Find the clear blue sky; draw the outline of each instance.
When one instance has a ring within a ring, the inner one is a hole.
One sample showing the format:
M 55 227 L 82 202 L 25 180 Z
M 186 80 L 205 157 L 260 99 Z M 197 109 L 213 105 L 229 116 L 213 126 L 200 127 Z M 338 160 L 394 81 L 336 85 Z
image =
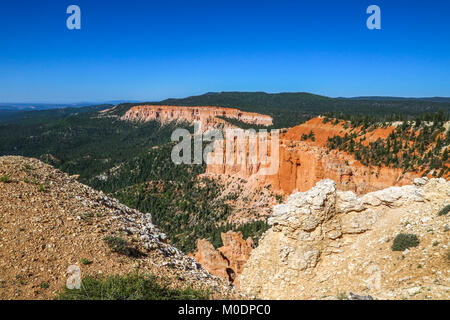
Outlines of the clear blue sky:
M 201 1 L 191 0 L 172 1 L 130 0 L 125 1 L 75 0 L 0 0 L 0 102 L 70 102 L 124 99 L 139 100 L 157 100 L 169 97 L 181 97 L 213 91 L 262 91 L 271 92 L 304 91 L 331 96 L 389 95 L 394 96 L 450 96 L 450 0 L 415 1 L 411 0 L 272 1 L 218 0 Z M 82 13 L 82 31 L 71 31 L 66 28 L 66 8 L 72 4 L 80 5 Z M 382 30 L 367 30 L 366 25 L 366 8 L 372 4 L 380 5 L 382 13 Z

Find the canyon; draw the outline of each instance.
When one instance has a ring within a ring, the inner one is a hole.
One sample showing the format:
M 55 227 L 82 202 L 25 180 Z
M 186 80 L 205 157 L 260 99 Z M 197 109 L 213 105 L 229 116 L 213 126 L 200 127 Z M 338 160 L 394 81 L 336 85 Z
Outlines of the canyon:
M 256 249 L 251 238 L 245 240 L 241 233 L 232 232 L 222 233 L 223 246 L 217 249 L 206 239 L 198 239 L 197 250 L 191 256 L 212 274 L 228 280 L 247 294 L 269 299 L 316 298 L 336 296 L 341 290 L 352 290 L 356 292 L 374 292 L 378 297 L 389 298 L 408 297 L 408 289 L 380 288 L 378 281 L 374 286 L 371 282 L 385 276 L 385 272 L 380 270 L 381 261 L 364 271 L 364 253 L 373 250 L 364 244 L 368 236 L 391 240 L 395 231 L 401 230 L 398 225 L 403 212 L 411 213 L 416 205 L 424 209 L 429 216 L 449 201 L 448 185 L 444 179 L 425 182 L 426 188 L 417 185 L 421 172 L 405 172 L 400 168 L 381 166 L 367 167 L 346 152 L 327 149 L 328 138 L 349 134 L 362 129 L 349 127 L 342 121 L 324 121 L 324 117 L 317 117 L 295 127 L 280 130 L 278 167 L 275 174 L 260 174 L 271 164 L 250 163 L 248 137 L 236 137 L 234 149 L 234 163 L 227 163 L 225 141 L 216 141 L 216 149 L 209 155 L 223 159 L 219 162 L 207 163 L 205 174 L 220 181 L 245 181 L 242 190 L 256 190 L 267 189 L 285 199 L 292 194 L 286 204 L 264 211 L 259 218 L 272 216 L 269 220 L 272 228 L 265 233 Z M 147 121 L 156 120 L 166 123 L 174 121 L 201 122 L 203 130 L 235 127 L 223 119 L 229 118 L 256 125 L 271 125 L 271 119 L 262 115 L 242 112 L 236 109 L 208 107 L 183 107 L 139 106 L 129 110 L 121 119 L 129 121 Z M 364 144 L 388 137 L 396 127 L 392 125 L 364 132 Z M 423 192 L 431 192 L 434 187 L 443 188 L 444 192 L 435 197 L 440 201 L 424 205 Z M 305 227 L 292 226 L 291 220 L 299 219 L 296 215 L 301 210 L 309 211 L 300 219 L 307 219 Z M 376 221 L 382 221 L 382 226 L 390 225 L 389 233 L 371 232 Z M 231 220 L 245 222 L 253 219 L 245 214 L 231 214 Z M 350 268 L 349 274 L 358 274 L 354 281 L 350 281 L 347 275 L 341 275 L 339 270 L 346 267 Z M 436 287 L 429 283 L 430 290 L 439 292 L 434 297 L 445 294 L 446 285 Z M 390 221 L 385 210 L 403 206 L 405 201 L 409 207 L 395 210 Z M 436 222 L 434 229 L 439 230 L 440 240 L 448 243 L 448 239 Z M 334 271 L 339 275 L 330 287 L 328 279 Z M 292 199 L 306 202 L 296 208 L 291 206 Z M 238 149 L 239 139 L 244 139 L 245 149 Z M 400 273 L 411 278 L 412 269 Z M 417 280 L 404 282 L 405 286 L 421 282 Z M 264 202 L 266 206 L 275 204 L 273 200 Z M 399 197 L 392 200 L 392 190 Z M 271 154 L 269 137 L 268 143 L 269 159 Z M 360 271 L 353 271 L 355 263 Z M 440 259 L 439 264 L 445 263 L 445 259 Z M 323 196 L 322 188 L 328 189 Z M 260 140 L 256 139 L 259 151 Z M 308 138 L 312 131 L 314 138 Z M 281 218 L 287 221 L 278 223 Z M 372 237 L 369 244 L 374 245 Z M 340 252 L 346 252 L 348 258 Z M 380 258 L 375 255 L 372 260 Z M 358 244 L 349 245 L 353 241 Z
M 227 163 L 225 152 L 225 141 L 222 148 L 223 155 L 221 163 L 212 163 L 207 165 L 206 173 L 214 175 L 236 176 L 244 179 L 253 181 L 253 185 L 264 186 L 268 184 L 276 191 L 288 195 L 295 191 L 305 191 L 310 189 L 319 181 L 325 178 L 329 178 L 335 181 L 340 189 L 353 191 L 360 194 L 378 190 L 395 185 L 401 186 L 412 183 L 419 174 L 414 172 L 403 172 L 401 168 L 379 167 L 368 167 L 363 165 L 352 156 L 344 152 L 328 149 L 325 144 L 329 138 L 337 135 L 341 136 L 352 132 L 352 128 L 345 128 L 343 124 L 324 123 L 323 117 L 317 117 L 292 128 L 280 130 L 279 151 L 279 164 L 275 174 L 264 175 L 260 171 L 271 165 L 249 163 L 248 148 L 244 151 L 235 149 L 235 159 L 245 159 L 246 163 Z M 206 106 L 197 107 L 187 106 L 172 106 L 144 105 L 131 107 L 120 119 L 126 121 L 140 121 L 144 122 L 156 120 L 164 124 L 185 121 L 189 123 L 201 122 L 203 132 L 210 129 L 236 127 L 223 119 L 234 119 L 249 124 L 261 126 L 272 126 L 272 118 L 267 115 L 242 111 L 237 109 Z M 386 138 L 395 127 L 379 128 L 365 135 L 366 143 L 380 138 Z M 302 140 L 302 135 L 306 135 L 314 132 L 315 140 Z M 238 154 L 243 152 L 247 154 Z
M 249 137 L 235 136 L 233 163 L 226 163 L 228 155 L 218 148 L 209 153 L 224 161 L 200 166 L 189 163 L 178 167 L 170 158 L 174 143 L 170 142 L 175 127 L 200 122 L 202 134 L 211 129 L 262 128 L 270 129 L 281 123 L 279 115 L 267 108 L 244 107 L 256 112 L 246 112 L 234 108 L 173 106 L 178 102 L 165 101 L 160 105 L 121 104 L 105 110 L 71 114 L 62 122 L 59 117 L 43 126 L 40 118 L 17 140 L 19 132 L 9 125 L 3 127 L 4 154 L 22 154 L 43 160 L 10 156 L 0 158 L 0 202 L 2 223 L 0 253 L 0 296 L 9 299 L 53 298 L 63 286 L 68 265 L 79 265 L 84 275 L 125 274 L 136 271 L 158 274 L 180 288 L 193 285 L 195 289 L 212 288 L 215 298 L 299 299 L 332 299 L 359 296 L 380 299 L 447 299 L 449 295 L 449 232 L 450 189 L 447 170 L 437 171 L 450 163 L 445 151 L 448 146 L 447 131 L 450 123 L 427 121 L 418 126 L 404 122 L 377 122 L 353 115 L 343 115 L 346 121 L 324 116 L 283 116 L 306 121 L 293 127 L 280 129 L 279 139 L 272 135 L 267 142 L 269 161 L 274 154 L 271 143 L 277 140 L 278 162 L 275 173 L 262 173 L 271 164 L 251 163 Z M 391 151 L 393 136 L 402 140 L 400 148 L 441 162 L 412 162 L 404 167 L 405 153 Z M 395 240 L 399 234 L 416 235 L 417 245 L 401 251 L 393 251 Z M 350 142 L 357 143 L 356 149 L 380 141 L 372 150 L 364 150 L 374 161 L 349 148 Z M 113 250 L 106 238 L 125 241 L 124 255 Z M 385 154 L 401 156 L 399 162 L 385 161 Z M 431 132 L 415 137 L 409 133 L 416 129 Z M 262 150 L 262 140 L 254 136 L 258 150 Z M 200 137 L 189 127 L 187 137 Z M 216 143 L 224 147 L 228 141 L 219 139 Z M 270 115 L 260 114 L 265 109 Z

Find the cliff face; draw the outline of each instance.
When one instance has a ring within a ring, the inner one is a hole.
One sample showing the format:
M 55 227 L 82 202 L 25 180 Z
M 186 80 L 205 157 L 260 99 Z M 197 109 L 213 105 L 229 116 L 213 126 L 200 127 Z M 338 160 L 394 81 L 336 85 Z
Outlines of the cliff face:
M 438 211 L 450 203 L 450 183 L 442 179 L 430 179 L 415 179 L 415 185 L 388 188 L 359 197 L 351 191 L 337 191 L 337 184 L 330 180 L 320 181 L 314 188 L 306 192 L 292 194 L 286 203 L 274 207 L 274 213 L 268 223 L 273 226 L 262 237 L 257 248 L 253 250 L 240 278 L 240 290 L 264 299 L 332 299 L 338 296 L 346 297 L 350 292 L 367 295 L 382 299 L 426 298 L 431 299 L 448 299 L 450 286 L 448 217 L 438 215 Z M 400 252 L 392 250 L 393 239 L 400 233 L 415 234 L 419 240 L 419 245 Z
M 319 181 L 326 178 L 334 180 L 340 189 L 353 191 L 359 194 L 365 193 L 396 185 L 400 186 L 412 183 L 417 174 L 411 173 L 403 174 L 401 169 L 384 167 L 376 168 L 371 168 L 364 166 L 350 155 L 334 150 L 330 151 L 326 147 L 327 138 L 337 135 L 343 135 L 350 131 L 338 125 L 324 124 L 321 118 L 315 118 L 305 123 L 295 127 L 280 135 L 279 160 L 278 173 L 271 175 L 258 175 L 258 171 L 264 166 L 247 163 L 243 164 L 228 165 L 224 160 L 224 164 L 213 164 L 207 166 L 207 173 L 215 174 L 236 175 L 246 179 L 256 176 L 260 185 L 271 184 L 274 189 L 287 194 L 297 191 L 305 191 L 310 189 Z M 387 128 L 380 128 L 370 133 L 366 136 L 367 141 L 374 141 L 379 138 L 387 137 L 393 129 Z M 302 141 L 301 136 L 312 131 L 315 135 L 315 140 Z M 235 157 L 244 157 L 239 154 Z M 248 159 L 248 154 L 243 158 Z
M 197 250 L 194 255 L 194 259 L 212 274 L 224 278 L 238 286 L 238 276 L 241 274 L 253 248 L 254 244 L 251 238 L 244 240 L 241 232 L 228 231 L 227 233 L 222 233 L 221 235 L 223 246 L 216 250 L 210 242 L 204 239 L 197 240 Z
M 276 189 L 289 194 L 295 191 L 305 191 L 311 188 L 319 181 L 327 178 L 335 181 L 340 189 L 353 191 L 359 194 L 365 193 L 396 185 L 400 186 L 410 184 L 417 175 L 413 173 L 409 173 L 403 174 L 402 169 L 384 167 L 376 168 L 371 168 L 364 166 L 349 155 L 334 150 L 330 151 L 324 147 L 319 147 L 307 142 L 289 141 L 284 140 L 280 148 L 280 162 L 278 174 L 266 177 L 267 181 Z
M 169 106 L 145 105 L 132 107 L 121 119 L 128 121 L 141 121 L 145 122 L 154 120 L 158 120 L 162 123 L 166 123 L 174 121 L 179 122 L 185 121 L 191 123 L 198 121 L 202 123 L 202 129 L 206 130 L 206 129 L 218 127 L 220 125 L 229 126 L 226 121 L 217 117 L 233 119 L 250 124 L 267 126 L 272 125 L 272 118 L 269 116 L 256 113 L 245 112 L 232 108 L 224 108 L 209 106 L 192 107 L 184 106 Z

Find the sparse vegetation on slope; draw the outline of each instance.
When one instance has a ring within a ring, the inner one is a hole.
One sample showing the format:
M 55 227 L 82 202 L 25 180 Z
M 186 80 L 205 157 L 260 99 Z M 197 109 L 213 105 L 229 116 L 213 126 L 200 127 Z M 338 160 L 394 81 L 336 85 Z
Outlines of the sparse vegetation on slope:
M 412 171 L 421 172 L 425 175 L 432 172 L 433 177 L 441 177 L 450 174 L 450 166 L 448 154 L 448 147 L 450 144 L 450 134 L 445 130 L 444 123 L 450 118 L 443 113 L 438 113 L 431 115 L 425 115 L 418 118 L 413 122 L 404 121 L 393 129 L 386 139 L 379 138 L 375 141 L 366 141 L 366 135 L 382 125 L 382 123 L 372 122 L 362 122 L 355 120 L 350 120 L 350 125 L 353 129 L 350 133 L 346 133 L 342 136 L 338 135 L 328 138 L 327 146 L 330 150 L 337 149 L 351 154 L 365 166 L 386 166 L 396 168 L 402 168 L 405 172 Z
M 35 159 L 8 156 L 0 158 L 0 175 L 8 175 L 15 178 L 13 183 L 0 183 L 0 236 L 2 240 L 0 248 L 2 268 L 0 268 L 0 299 L 50 299 L 55 297 L 66 282 L 68 268 L 75 265 L 80 268 L 83 277 L 91 275 L 123 275 L 138 271 L 143 274 L 154 274 L 169 280 L 173 289 L 182 291 L 190 284 L 197 290 L 211 289 L 213 296 L 222 298 L 229 294 L 229 288 L 222 280 L 211 277 L 190 258 L 168 243 L 166 235 L 152 223 L 151 216 L 129 208 L 102 193 L 78 182 L 73 178 Z M 46 186 L 46 192 L 40 192 L 35 184 L 22 182 L 26 178 Z M 133 253 L 138 251 L 144 253 L 137 258 Z M 34 170 L 25 170 L 29 166 Z

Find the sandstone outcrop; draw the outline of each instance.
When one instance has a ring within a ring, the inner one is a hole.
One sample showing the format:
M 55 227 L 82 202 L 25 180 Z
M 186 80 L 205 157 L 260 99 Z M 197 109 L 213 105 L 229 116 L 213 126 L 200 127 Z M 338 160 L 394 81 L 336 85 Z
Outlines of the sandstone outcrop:
M 270 116 L 251 112 L 244 112 L 240 110 L 232 108 L 223 108 L 211 106 L 200 106 L 196 107 L 182 106 L 143 105 L 133 107 L 124 114 L 121 119 L 127 121 L 137 121 L 146 122 L 156 120 L 164 124 L 171 122 L 187 122 L 192 124 L 195 122 L 201 122 L 203 130 L 220 127 L 229 127 L 231 125 L 221 118 L 225 118 L 234 119 L 246 123 L 256 125 L 268 126 L 272 125 L 272 119 Z
M 224 245 L 216 250 L 210 242 L 204 239 L 199 239 L 197 242 L 197 250 L 194 255 L 194 259 L 212 274 L 228 280 L 238 286 L 238 277 L 242 272 L 245 264 L 249 258 L 254 245 L 251 238 L 244 240 L 241 232 L 228 231 L 228 232 L 220 234 Z
M 359 196 L 350 191 L 338 191 L 336 183 L 331 180 L 321 180 L 312 190 L 292 194 L 286 203 L 274 207 L 274 214 L 268 221 L 272 227 L 262 237 L 257 248 L 253 250 L 240 278 L 240 290 L 264 299 L 332 299 L 352 292 L 381 299 L 403 299 L 407 298 L 436 299 L 450 299 L 450 261 L 448 216 L 438 216 L 438 211 L 450 203 L 450 183 L 443 179 L 415 179 L 415 184 L 401 187 L 393 187 Z M 416 234 L 420 241 L 420 245 L 401 252 L 391 251 L 392 241 L 398 233 Z

